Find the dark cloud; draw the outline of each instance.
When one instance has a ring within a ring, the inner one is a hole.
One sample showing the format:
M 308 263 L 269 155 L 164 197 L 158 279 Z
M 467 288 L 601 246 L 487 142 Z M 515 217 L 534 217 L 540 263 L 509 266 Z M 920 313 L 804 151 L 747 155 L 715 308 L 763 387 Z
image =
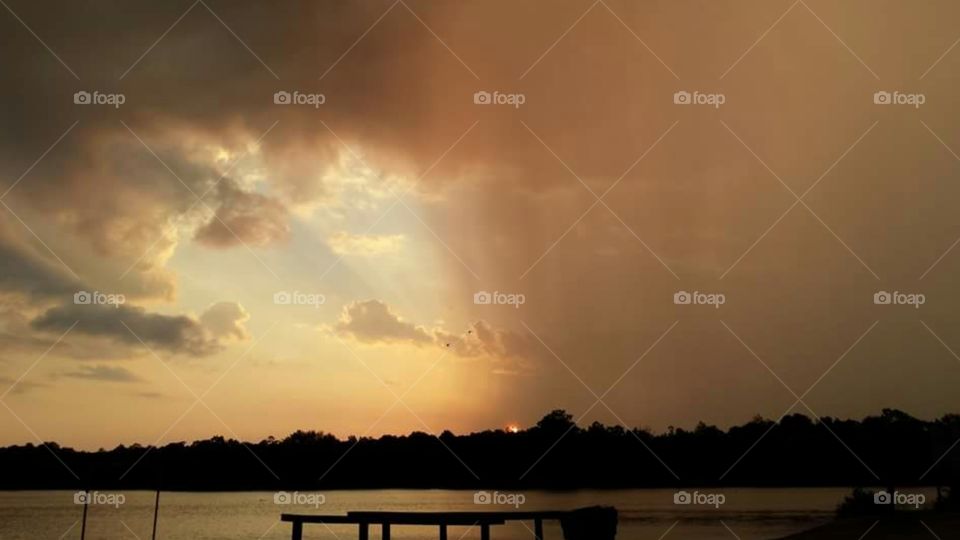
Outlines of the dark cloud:
M 445 335 L 438 337 L 455 346 L 458 353 L 464 356 L 472 356 L 483 354 L 502 359 L 531 359 L 538 356 L 542 353 L 542 349 L 533 337 L 508 330 L 493 327 L 489 322 L 481 320 L 472 325 L 470 331 L 466 335 L 458 336 Z
M 116 307 L 101 305 L 82 305 L 66 304 L 48 310 L 32 322 L 32 326 L 38 330 L 54 332 L 63 332 L 76 322 L 74 331 L 81 334 L 106 337 L 128 345 L 140 345 L 141 341 L 148 347 L 154 347 L 171 352 L 199 356 L 210 354 L 217 349 L 216 344 L 207 337 L 198 321 L 186 316 L 171 316 L 149 313 L 143 308 L 123 305 Z
M 458 356 L 466 358 L 486 357 L 502 363 L 501 369 L 512 372 L 533 369 L 533 361 L 542 351 L 531 337 L 508 330 L 496 328 L 486 321 L 479 321 L 459 336 L 440 329 L 428 329 L 405 320 L 392 310 L 385 302 L 374 299 L 354 302 L 344 307 L 340 320 L 333 330 L 365 343 L 372 344 L 405 343 L 420 346 L 430 345 L 449 350 Z
M 425 329 L 404 320 L 390 309 L 386 303 L 376 299 L 354 302 L 344 307 L 340 320 L 335 327 L 336 331 L 349 335 L 359 341 L 367 343 L 386 343 L 397 342 L 410 343 L 416 345 L 425 345 L 434 343 L 433 336 Z
M 50 355 L 84 361 L 127 360 L 146 354 L 118 347 L 108 342 L 102 342 L 94 338 L 88 339 L 77 339 L 72 335 L 60 340 L 61 335 L 50 332 L 37 332 L 32 325 L 28 314 L 19 312 L 24 308 L 22 304 L 6 310 L 0 310 L 0 345 L 0 361 L 18 358 L 36 359 L 48 351 Z
M 62 375 L 65 377 L 123 383 L 138 382 L 142 380 L 141 378 L 126 368 L 115 366 L 95 365 L 97 366 L 81 366 L 76 370 L 67 372 Z
M 58 6 L 63 26 L 32 4 L 15 2 L 10 6 L 56 49 L 71 51 L 62 58 L 81 78 L 76 81 L 13 17 L 0 21 L 8 45 L 0 54 L 3 65 L 0 107 L 11 137 L 0 138 L 4 172 L 16 177 L 77 119 L 78 125 L 11 194 L 38 214 L 53 221 L 103 255 L 143 271 L 161 266 L 179 237 L 169 229 L 174 222 L 186 227 L 189 235 L 207 246 L 226 247 L 238 244 L 236 237 L 256 246 L 284 240 L 288 230 L 286 205 L 316 202 L 328 192 L 322 181 L 327 172 L 337 169 L 347 144 L 378 169 L 415 176 L 423 172 L 477 119 L 478 108 L 471 101 L 479 81 L 416 19 L 419 15 L 447 35 L 459 35 L 456 48 L 470 64 L 486 64 L 490 51 L 474 23 L 497 21 L 507 4 L 454 6 L 410 2 L 417 16 L 400 4 L 339 63 L 338 58 L 393 2 L 283 2 L 270 5 L 213 1 L 208 5 L 256 54 L 252 54 L 202 5 L 198 5 L 152 48 L 153 43 L 166 29 L 156 21 L 177 19 L 189 5 L 158 8 L 148 3 L 107 2 L 97 14 L 68 2 Z M 476 166 L 486 167 L 487 157 L 498 151 L 514 177 L 531 166 L 551 163 L 528 135 L 502 137 L 503 119 L 492 116 L 488 133 L 478 131 L 463 143 L 473 152 L 453 152 L 437 165 L 427 182 L 446 181 Z M 71 97 L 76 90 L 125 93 L 126 101 L 120 109 L 75 105 Z M 325 94 L 327 103 L 318 108 L 274 104 L 272 95 L 279 90 Z M 215 184 L 227 171 L 232 176 L 250 168 L 263 169 L 262 186 Z M 537 13 L 535 17 L 565 20 L 565 14 Z M 336 62 L 321 82 L 318 77 Z M 221 219 L 209 219 L 209 208 Z M 240 166 L 228 171 L 238 157 Z M 532 17 L 521 9 L 516 16 Z
M 8 392 L 12 394 L 22 394 L 34 390 L 49 387 L 50 385 L 46 383 L 27 380 L 20 380 L 10 377 L 4 376 L 0 376 L 0 394 Z
M 279 201 L 260 194 L 243 192 L 228 182 L 222 182 L 219 186 L 219 204 L 210 220 L 196 231 L 195 239 L 205 245 L 212 247 L 230 247 L 242 243 L 252 246 L 263 246 L 287 240 L 290 232 L 287 209 Z
M 464 358 L 484 357 L 494 360 L 493 369 L 495 373 L 512 375 L 532 373 L 542 367 L 541 360 L 546 356 L 546 352 L 532 336 L 515 332 L 508 329 L 494 327 L 488 321 L 480 320 L 470 326 L 467 332 L 460 335 L 455 335 L 440 331 L 436 331 L 435 338 L 439 346 L 448 347 L 457 355 Z
M 243 330 L 241 324 L 249 316 L 241 309 L 225 309 L 226 303 L 220 303 L 202 316 L 200 320 L 187 316 L 173 316 L 147 312 L 143 307 L 123 305 L 114 306 L 89 304 L 85 305 L 67 304 L 49 309 L 30 323 L 34 329 L 51 332 L 64 332 L 76 323 L 73 332 L 84 335 L 108 338 L 116 342 L 136 347 L 142 345 L 172 353 L 194 356 L 206 356 L 219 351 L 223 344 L 221 340 L 230 324 L 230 315 L 235 326 L 226 333 L 236 337 Z M 212 328 L 205 327 L 204 321 L 211 324 Z

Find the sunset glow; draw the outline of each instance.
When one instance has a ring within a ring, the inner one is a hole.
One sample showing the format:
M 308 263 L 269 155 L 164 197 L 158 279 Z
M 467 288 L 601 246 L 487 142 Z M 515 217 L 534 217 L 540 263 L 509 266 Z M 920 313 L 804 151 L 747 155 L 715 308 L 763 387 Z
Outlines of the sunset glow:
M 102 16 L 64 2 L 54 11 L 20 0 L 3 12 L 4 133 L 0 140 L 0 301 L 0 391 L 10 411 L 0 410 L 0 445 L 53 440 L 79 449 L 197 440 L 217 434 L 251 441 L 313 428 L 343 437 L 495 429 L 517 432 L 558 407 L 573 412 L 577 423 L 691 429 L 700 421 L 728 428 L 760 415 L 775 418 L 816 382 L 804 401 L 820 414 L 852 419 L 896 407 L 926 419 L 960 408 L 960 370 L 946 369 L 960 340 L 955 323 L 960 223 L 957 217 L 955 94 L 960 49 L 952 51 L 960 9 L 956 3 L 885 3 L 882 10 L 845 2 L 653 3 L 622 2 L 483 2 L 205 3 L 155 6 L 141 16 L 133 8 Z M 926 37 L 892 46 L 890 29 L 902 24 Z

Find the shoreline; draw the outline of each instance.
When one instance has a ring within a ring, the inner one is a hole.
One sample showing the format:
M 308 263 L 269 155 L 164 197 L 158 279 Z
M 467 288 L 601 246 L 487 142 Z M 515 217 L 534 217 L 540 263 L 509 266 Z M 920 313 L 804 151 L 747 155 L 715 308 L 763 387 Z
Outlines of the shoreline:
M 900 539 L 905 540 L 928 540 L 932 538 L 947 538 L 946 534 L 960 530 L 960 513 L 916 511 L 907 511 L 892 515 L 837 518 L 833 521 L 802 532 L 779 538 L 774 540 L 852 540 L 868 536 L 870 540 Z

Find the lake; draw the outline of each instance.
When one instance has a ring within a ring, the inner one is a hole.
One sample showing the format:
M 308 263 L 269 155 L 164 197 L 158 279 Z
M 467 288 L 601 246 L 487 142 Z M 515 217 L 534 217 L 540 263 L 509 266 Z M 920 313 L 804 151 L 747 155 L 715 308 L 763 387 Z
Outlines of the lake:
M 709 489 L 686 491 L 703 504 L 675 505 L 674 490 L 623 490 L 603 491 L 581 490 L 566 492 L 523 491 L 523 500 L 512 493 L 497 493 L 496 502 L 522 502 L 522 510 L 568 509 L 598 504 L 615 506 L 620 512 L 619 539 L 658 539 L 673 526 L 667 538 L 728 539 L 773 539 L 830 521 L 837 504 L 851 491 L 846 488 L 809 488 L 769 489 L 739 488 L 721 490 L 724 498 L 718 507 L 708 505 L 720 502 Z M 503 504 L 475 505 L 473 491 L 430 490 L 351 490 L 320 492 L 297 492 L 281 495 L 279 505 L 273 492 L 198 493 L 170 492 L 161 493 L 158 538 L 173 540 L 252 538 L 279 539 L 290 538 L 290 524 L 278 522 L 280 512 L 341 514 L 349 510 L 441 511 L 509 510 L 514 507 Z M 68 491 L 0 491 L 0 539 L 80 538 L 82 504 L 74 504 L 75 493 Z M 97 492 L 95 504 L 89 506 L 86 539 L 150 539 L 155 494 L 145 491 Z M 355 526 L 306 525 L 304 538 L 355 539 L 357 534 Z M 523 522 L 492 528 L 493 540 L 514 540 L 534 537 Z M 436 540 L 436 528 L 394 527 L 393 539 Z M 450 539 L 479 539 L 479 529 L 452 528 Z M 548 522 L 545 529 L 546 540 L 562 539 L 558 523 Z M 379 538 L 379 530 L 373 529 L 370 538 Z

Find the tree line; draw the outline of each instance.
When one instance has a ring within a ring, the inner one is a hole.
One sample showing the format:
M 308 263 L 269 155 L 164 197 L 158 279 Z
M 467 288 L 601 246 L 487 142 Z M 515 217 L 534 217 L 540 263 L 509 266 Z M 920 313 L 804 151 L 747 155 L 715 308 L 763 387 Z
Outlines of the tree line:
M 776 421 L 760 418 L 725 430 L 699 423 L 693 430 L 671 428 L 662 433 L 597 423 L 581 428 L 564 410 L 551 411 L 532 427 L 513 433 L 498 429 L 456 436 L 447 430 L 438 436 L 417 432 L 406 435 L 341 439 L 319 431 L 297 431 L 282 439 L 242 442 L 218 436 L 190 443 L 176 442 L 157 447 L 119 446 L 111 450 L 77 451 L 52 442 L 0 448 L 0 489 L 152 489 L 198 491 L 213 490 L 306 490 L 378 488 L 525 489 L 629 488 L 699 486 L 859 486 L 957 485 L 960 478 L 960 434 L 960 415 L 951 414 L 932 421 L 920 420 L 898 410 L 885 409 L 881 414 L 860 420 L 814 419 L 796 413 Z

